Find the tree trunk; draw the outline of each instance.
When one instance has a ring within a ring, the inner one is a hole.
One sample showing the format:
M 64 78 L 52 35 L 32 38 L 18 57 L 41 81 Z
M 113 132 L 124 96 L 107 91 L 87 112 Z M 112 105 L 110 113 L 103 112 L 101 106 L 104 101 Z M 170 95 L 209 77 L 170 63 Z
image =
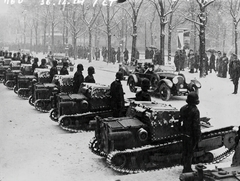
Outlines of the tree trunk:
M 46 45 L 46 34 L 47 28 L 46 24 L 44 24 L 43 37 L 43 53 L 45 54 L 47 52 Z
M 235 23 L 234 29 L 235 31 L 234 30 L 235 34 L 234 42 L 235 46 L 235 54 L 237 55 L 238 50 L 238 46 L 237 42 L 238 38 L 238 34 L 237 29 L 238 23 Z
M 54 52 L 54 22 L 52 22 L 52 27 L 51 25 L 52 31 L 51 29 L 52 36 L 51 34 L 52 38 L 52 42 L 51 43 L 52 45 L 51 50 L 53 54 Z
M 75 61 L 77 58 L 76 59 L 77 55 L 76 57 L 77 43 L 77 36 L 75 31 L 73 34 L 73 55 Z
M 170 15 L 168 27 L 168 61 L 170 64 L 171 60 L 171 45 L 172 31 L 172 25 L 171 27 L 172 23 L 173 13 L 170 14 Z
M 88 28 L 89 32 L 89 53 L 88 58 L 90 63 L 92 60 L 92 32 L 90 27 Z
M 111 51 L 112 53 L 111 48 L 111 35 L 110 26 L 110 22 L 109 13 L 110 15 L 109 9 L 109 5 L 107 5 L 107 29 L 108 43 L 108 60 L 107 61 L 108 63 L 111 62 Z
M 164 44 L 165 40 L 165 33 L 164 35 L 165 24 L 162 19 L 161 21 L 161 25 L 160 23 L 161 28 L 160 33 L 160 60 L 158 61 L 162 61 L 162 63 L 160 62 L 157 63 L 160 65 L 163 63 L 164 66 L 165 63 L 165 57 L 164 59 L 165 55 L 164 56 L 165 52 L 164 53 L 165 46 Z
M 200 69 L 200 78 L 203 77 L 204 77 L 205 69 L 205 63 L 203 59 L 204 59 L 205 55 L 205 22 L 202 17 L 201 19 L 200 17 L 200 23 L 203 25 L 200 25 L 199 39 L 200 41 L 199 49 L 199 53 Z M 205 16 L 205 9 L 203 8 L 202 7 L 200 16 Z
M 32 47 L 33 37 L 32 39 L 33 36 L 32 29 L 31 27 L 30 34 L 30 49 L 32 52 Z
M 131 63 L 134 63 L 136 59 L 136 52 L 137 48 L 136 50 L 137 35 L 137 29 L 136 20 L 133 24 L 133 31 L 132 40 L 132 44 L 131 59 Z

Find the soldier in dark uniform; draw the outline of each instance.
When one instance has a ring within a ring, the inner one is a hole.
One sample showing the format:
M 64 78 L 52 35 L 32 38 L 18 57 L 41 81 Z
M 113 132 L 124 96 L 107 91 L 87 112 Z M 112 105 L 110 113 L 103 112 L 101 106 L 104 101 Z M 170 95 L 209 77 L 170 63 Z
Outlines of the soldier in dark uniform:
M 129 57 L 129 53 L 127 49 L 128 48 L 125 48 L 124 55 L 124 61 L 126 65 L 128 62 Z
M 182 159 L 183 169 L 183 173 L 189 172 L 193 172 L 191 167 L 194 150 L 197 145 L 199 141 L 201 136 L 200 123 L 200 113 L 196 105 L 199 104 L 199 98 L 197 93 L 193 92 L 192 92 L 188 94 L 186 102 L 189 104 L 183 106 L 180 110 L 180 122 L 182 122 L 182 127 L 183 139 L 182 137 L 183 145 Z
M 68 67 L 68 62 L 63 62 L 63 66 L 60 71 L 60 75 L 68 75 L 69 73 L 67 69 Z
M 95 70 L 94 67 L 90 66 L 89 68 L 88 66 L 88 74 L 85 78 L 84 82 L 91 83 L 95 83 L 95 80 L 93 74 L 95 74 Z
M 50 70 L 50 79 L 52 82 L 54 75 L 58 74 L 57 65 L 57 61 L 55 60 L 52 61 L 52 66 Z
M 39 67 L 40 68 L 48 68 L 46 64 L 46 59 L 41 59 L 41 63 Z
M 228 62 L 228 58 L 226 57 L 226 53 L 223 53 L 222 62 L 222 77 L 225 78 L 227 77 L 227 72 Z
M 141 91 L 137 92 L 136 95 L 136 101 L 151 101 L 151 97 L 148 91 L 150 87 L 150 81 L 148 79 L 144 78 L 141 83 Z
M 77 66 L 77 70 L 74 75 L 73 82 L 73 93 L 78 93 L 79 88 L 82 82 L 84 82 L 84 75 L 83 77 L 82 72 L 84 69 L 82 64 L 78 64 Z
M 32 70 L 34 73 L 35 68 L 38 68 L 38 61 L 40 60 L 36 57 L 35 56 L 34 61 L 32 65 Z
M 124 100 L 124 94 L 121 82 L 122 79 L 123 81 L 123 76 L 122 72 L 117 72 L 115 81 L 112 82 L 110 86 L 111 104 L 111 106 L 113 110 L 113 117 L 119 117 L 123 116 Z
M 176 51 L 175 54 L 174 58 L 174 62 L 176 69 L 177 72 L 181 71 L 180 70 L 180 56 L 179 51 Z
M 210 68 L 210 73 L 212 73 L 212 70 L 216 71 L 215 66 L 215 57 L 214 52 L 212 52 L 210 58 L 210 63 L 209 70 Z
M 237 94 L 238 90 L 238 86 L 240 74 L 240 62 L 237 58 L 236 56 L 232 62 L 232 65 L 231 76 L 234 86 L 234 90 L 233 94 Z

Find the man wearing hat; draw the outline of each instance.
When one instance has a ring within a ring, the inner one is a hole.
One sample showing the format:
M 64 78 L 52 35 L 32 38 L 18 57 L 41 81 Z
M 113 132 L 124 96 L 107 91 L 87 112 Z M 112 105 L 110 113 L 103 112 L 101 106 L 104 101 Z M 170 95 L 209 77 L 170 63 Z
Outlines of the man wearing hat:
M 121 82 L 122 79 L 123 81 L 123 73 L 119 71 L 119 72 L 116 73 L 116 77 L 115 81 L 112 82 L 110 86 L 111 104 L 111 106 L 113 110 L 113 117 L 119 117 L 123 116 L 124 100 L 124 95 L 123 88 Z
M 136 101 L 151 101 L 151 97 L 148 91 L 150 87 L 150 83 L 149 79 L 145 78 L 144 78 L 141 83 L 141 91 L 137 92 L 136 95 Z
M 183 173 L 189 172 L 193 172 L 191 166 L 194 153 L 194 150 L 197 145 L 199 141 L 201 136 L 200 121 L 200 113 L 196 105 L 200 104 L 199 103 L 199 97 L 197 93 L 195 92 L 190 92 L 187 97 L 187 105 L 184 105 L 180 110 L 180 121 L 182 124 L 182 130 L 183 136 L 182 140 L 183 145 L 182 158 L 183 169 Z

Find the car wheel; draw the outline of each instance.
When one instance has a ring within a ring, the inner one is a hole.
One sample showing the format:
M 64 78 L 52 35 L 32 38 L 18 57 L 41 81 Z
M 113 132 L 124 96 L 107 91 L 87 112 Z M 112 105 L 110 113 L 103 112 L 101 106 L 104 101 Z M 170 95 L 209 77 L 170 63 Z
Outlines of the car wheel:
M 129 86 L 130 91 L 132 92 L 136 92 L 136 90 L 137 90 L 135 86 L 135 82 L 133 78 L 131 77 L 129 80 L 128 84 Z
M 162 84 L 161 84 L 159 88 L 160 98 L 165 101 L 168 101 L 169 100 L 171 95 L 171 91 L 169 87 L 164 83 Z
M 158 80 L 157 76 L 153 76 L 151 80 L 151 86 L 154 91 L 156 91 L 158 88 L 158 84 L 159 80 Z

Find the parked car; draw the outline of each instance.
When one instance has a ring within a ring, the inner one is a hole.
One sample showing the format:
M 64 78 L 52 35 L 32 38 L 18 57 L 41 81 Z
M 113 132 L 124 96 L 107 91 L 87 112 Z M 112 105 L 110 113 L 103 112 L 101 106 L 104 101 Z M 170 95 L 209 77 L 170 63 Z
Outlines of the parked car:
M 137 88 L 141 86 L 141 81 L 144 77 L 150 80 L 150 90 L 151 95 L 155 96 L 159 96 L 162 100 L 166 101 L 170 99 L 172 95 L 173 96 L 178 96 L 187 95 L 189 92 L 194 91 L 198 93 L 198 92 L 201 87 L 201 83 L 197 80 L 196 79 L 190 80 L 186 79 L 186 78 L 182 73 L 178 73 L 174 71 L 174 67 L 170 66 L 166 66 L 149 64 L 144 64 L 144 67 L 140 69 L 129 75 L 127 82 L 128 85 L 131 92 L 136 92 Z
M 122 72 L 124 76 L 124 78 L 128 77 L 131 73 L 135 72 L 135 70 L 136 70 L 143 66 L 145 62 L 146 63 L 152 63 L 152 59 L 140 59 L 136 61 L 135 64 L 136 65 L 131 65 L 123 63 L 121 64 L 119 64 L 119 69 L 118 71 Z
M 57 68 L 59 72 L 62 67 L 63 65 L 63 62 L 68 62 L 68 66 L 69 66 L 68 68 L 70 72 L 72 72 L 74 68 L 74 63 L 69 59 L 70 58 L 64 55 L 66 54 L 62 53 L 58 53 L 60 54 L 55 54 L 49 57 L 48 58 L 48 62 L 51 66 L 52 64 L 52 60 L 56 60 L 57 62 Z

